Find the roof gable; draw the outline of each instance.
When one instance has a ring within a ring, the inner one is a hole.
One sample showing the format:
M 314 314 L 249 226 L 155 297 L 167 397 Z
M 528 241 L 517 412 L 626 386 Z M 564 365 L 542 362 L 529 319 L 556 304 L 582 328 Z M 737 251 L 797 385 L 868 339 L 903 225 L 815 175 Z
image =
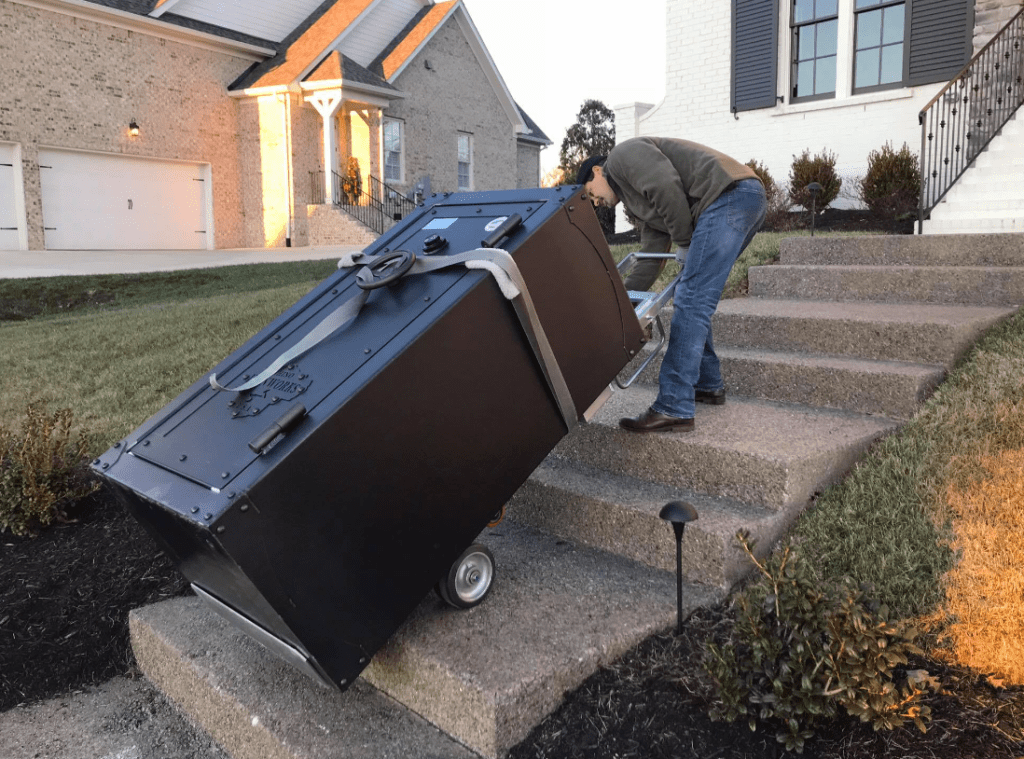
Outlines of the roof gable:
M 376 3 L 383 0 L 326 0 L 317 11 L 283 41 L 277 55 L 256 67 L 231 85 L 231 90 L 268 87 L 290 86 L 315 68 L 350 27 Z

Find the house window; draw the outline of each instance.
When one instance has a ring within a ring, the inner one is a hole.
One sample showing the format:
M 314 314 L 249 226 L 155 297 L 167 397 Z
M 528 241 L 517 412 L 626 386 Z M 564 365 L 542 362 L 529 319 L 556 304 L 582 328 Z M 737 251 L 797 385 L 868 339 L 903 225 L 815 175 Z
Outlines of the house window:
M 403 166 L 402 155 L 403 151 L 402 138 L 402 122 L 391 119 L 385 119 L 383 125 L 384 163 L 384 182 L 401 183 L 403 180 L 402 172 Z
M 854 92 L 860 92 L 875 88 L 903 84 L 904 73 L 905 2 L 886 2 L 882 0 L 856 0 L 855 17 Z
M 459 133 L 458 138 L 458 189 L 461 191 L 467 191 L 472 189 L 472 135 Z
M 794 99 L 805 99 L 831 97 L 835 96 L 839 22 L 838 17 L 838 0 L 793 0 L 791 27 L 792 31 L 792 95 Z

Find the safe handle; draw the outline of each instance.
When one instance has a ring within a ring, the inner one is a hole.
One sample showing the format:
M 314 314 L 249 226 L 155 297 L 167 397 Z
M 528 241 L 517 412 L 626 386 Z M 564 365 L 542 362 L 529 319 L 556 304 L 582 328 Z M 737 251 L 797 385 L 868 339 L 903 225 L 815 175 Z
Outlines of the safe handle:
M 303 404 L 297 404 L 290 408 L 275 421 L 265 430 L 248 444 L 251 450 L 259 455 L 278 435 L 287 434 L 303 419 L 307 412 Z
M 486 248 L 495 248 L 501 240 L 509 235 L 522 224 L 523 220 L 520 214 L 512 214 L 496 229 L 487 237 L 481 241 L 481 247 Z

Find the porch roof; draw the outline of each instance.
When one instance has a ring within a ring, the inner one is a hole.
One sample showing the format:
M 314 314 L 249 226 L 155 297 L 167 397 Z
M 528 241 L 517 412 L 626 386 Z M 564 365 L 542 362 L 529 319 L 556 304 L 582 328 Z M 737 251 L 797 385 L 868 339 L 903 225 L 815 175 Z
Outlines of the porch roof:
M 283 86 L 288 86 L 301 79 L 316 65 L 343 32 L 373 4 L 376 0 L 337 0 L 332 3 L 325 3 L 289 36 L 282 42 L 276 55 L 251 69 L 230 85 L 229 90 Z
M 302 81 L 309 82 L 334 81 L 339 80 L 347 84 L 358 84 L 367 85 L 382 89 L 398 92 L 396 88 L 376 74 L 337 51 L 333 51 Z

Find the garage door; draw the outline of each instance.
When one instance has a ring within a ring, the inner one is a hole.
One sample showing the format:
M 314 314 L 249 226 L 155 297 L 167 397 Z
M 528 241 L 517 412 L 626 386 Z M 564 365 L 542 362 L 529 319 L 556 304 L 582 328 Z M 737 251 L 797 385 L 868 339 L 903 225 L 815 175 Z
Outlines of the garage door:
M 19 248 L 18 218 L 17 209 L 17 196 L 18 188 L 15 171 L 15 145 L 7 143 L 0 143 L 0 250 L 15 250 Z
M 207 230 L 208 183 L 205 165 L 104 154 L 49 150 L 39 150 L 39 157 L 45 248 L 50 249 L 206 249 L 213 232 Z

